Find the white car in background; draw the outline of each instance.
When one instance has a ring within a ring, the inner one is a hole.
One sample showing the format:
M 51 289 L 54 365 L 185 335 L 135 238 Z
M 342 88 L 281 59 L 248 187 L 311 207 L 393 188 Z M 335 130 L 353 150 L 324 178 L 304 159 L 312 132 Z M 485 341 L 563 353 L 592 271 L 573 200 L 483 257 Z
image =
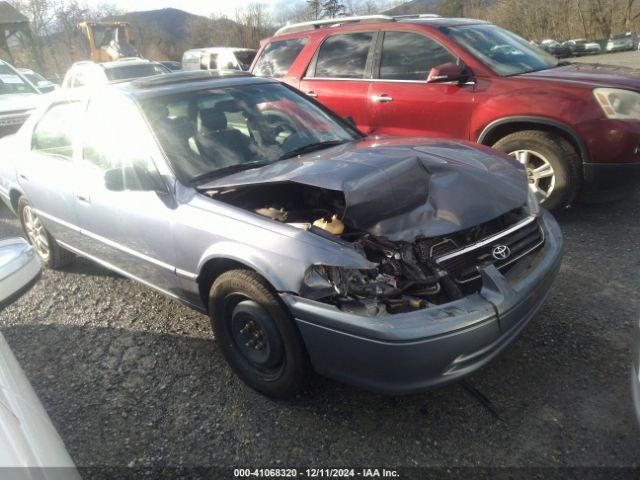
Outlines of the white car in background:
M 29 116 L 34 109 L 40 104 L 41 98 L 41 92 L 36 89 L 32 84 L 9 63 L 0 60 L 0 137 L 15 133 L 19 129 Z
M 57 84 L 49 80 L 48 80 L 38 73 L 30 69 L 24 68 L 17 68 L 18 72 L 24 77 L 38 90 L 42 93 L 49 93 L 54 91 L 60 87 Z
M 61 439 L 3 336 L 0 333 L 0 473 L 0 477 L 15 479 L 73 480 L 81 479 Z M 0 240 L 0 311 L 23 293 L 38 280 L 41 272 L 41 264 L 32 247 L 22 238 Z
M 97 63 L 90 61 L 82 61 L 74 63 L 65 76 L 62 84 L 63 88 L 72 88 L 84 86 L 104 85 L 113 82 L 133 79 L 161 74 L 171 73 L 171 70 L 158 62 L 132 57 L 110 62 Z

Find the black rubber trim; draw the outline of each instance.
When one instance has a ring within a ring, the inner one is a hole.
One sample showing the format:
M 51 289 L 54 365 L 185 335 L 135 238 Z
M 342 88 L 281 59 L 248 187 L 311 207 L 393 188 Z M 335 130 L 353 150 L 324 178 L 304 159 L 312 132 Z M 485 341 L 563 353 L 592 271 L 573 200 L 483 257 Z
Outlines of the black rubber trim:
M 580 135 L 572 128 L 564 123 L 550 118 L 534 116 L 528 116 L 510 116 L 501 118 L 493 121 L 485 127 L 478 137 L 477 143 L 484 144 L 484 141 L 492 132 L 496 128 L 503 125 L 513 123 L 531 123 L 549 126 L 560 129 L 569 135 L 575 142 L 578 145 L 580 157 L 583 163 L 589 163 L 590 159 L 586 145 Z

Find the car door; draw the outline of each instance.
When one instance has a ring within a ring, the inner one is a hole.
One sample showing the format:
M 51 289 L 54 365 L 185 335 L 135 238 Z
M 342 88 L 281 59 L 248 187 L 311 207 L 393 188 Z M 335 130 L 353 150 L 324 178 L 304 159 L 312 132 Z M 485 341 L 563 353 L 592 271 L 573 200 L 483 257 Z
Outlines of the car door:
M 343 33 L 329 36 L 323 42 L 314 56 L 300 85 L 299 89 L 311 97 L 316 99 L 335 112 L 344 117 L 349 116 L 355 121 L 356 126 L 364 132 L 368 132 L 370 128 L 370 118 L 368 112 L 369 79 L 371 75 L 372 53 L 377 32 L 369 31 Z
M 52 104 L 35 124 L 30 134 L 25 139 L 27 152 L 21 160 L 15 163 L 18 180 L 30 203 L 36 210 L 48 231 L 55 239 L 65 243 L 74 244 L 79 236 L 79 222 L 77 216 L 73 191 L 76 168 L 74 161 L 74 150 L 77 146 L 77 129 L 83 113 L 83 103 L 79 101 L 65 101 Z
M 137 172 L 143 171 L 144 178 L 151 177 L 162 180 L 155 165 L 162 155 L 145 121 L 135 103 L 123 95 L 112 92 L 104 92 L 90 99 L 81 141 L 81 167 L 75 188 L 77 209 L 83 237 L 82 251 L 87 254 L 147 283 L 168 292 L 176 288 L 175 257 L 171 235 L 171 221 L 174 207 L 173 198 L 166 187 L 154 190 L 142 187 L 143 178 L 136 178 Z M 113 179 L 121 179 L 115 185 Z
M 426 83 L 431 68 L 448 63 L 458 63 L 459 59 L 438 42 L 425 34 L 409 31 L 389 30 L 380 33 L 374 70 L 374 76 L 369 93 L 369 107 L 373 132 L 378 134 L 446 137 L 467 139 L 469 135 L 469 125 L 474 99 L 474 85 L 472 81 L 460 83 Z

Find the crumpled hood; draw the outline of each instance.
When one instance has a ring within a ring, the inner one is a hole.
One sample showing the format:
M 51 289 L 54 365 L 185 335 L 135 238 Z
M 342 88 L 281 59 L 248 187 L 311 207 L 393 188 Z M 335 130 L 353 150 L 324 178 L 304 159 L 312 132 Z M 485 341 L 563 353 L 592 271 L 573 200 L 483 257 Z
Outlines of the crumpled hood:
M 624 88 L 636 90 L 640 90 L 640 70 L 631 68 L 606 65 L 581 63 L 574 63 L 569 65 L 520 75 L 521 78 L 531 78 L 554 81 L 574 82 L 593 87 L 605 87 Z
M 41 95 L 33 93 L 24 93 L 20 94 L 4 94 L 0 95 L 0 115 L 12 112 L 16 112 L 16 113 L 34 109 L 38 106 L 42 100 Z
M 254 185 L 292 182 L 342 192 L 345 196 L 346 210 L 343 220 L 348 226 L 390 239 L 410 241 L 419 236 L 439 236 L 468 228 L 490 220 L 525 204 L 527 193 L 526 175 L 523 168 L 512 158 L 487 148 L 464 142 L 419 138 L 406 139 L 370 138 L 359 142 L 355 142 L 227 176 L 201 186 L 201 190 L 220 190 Z

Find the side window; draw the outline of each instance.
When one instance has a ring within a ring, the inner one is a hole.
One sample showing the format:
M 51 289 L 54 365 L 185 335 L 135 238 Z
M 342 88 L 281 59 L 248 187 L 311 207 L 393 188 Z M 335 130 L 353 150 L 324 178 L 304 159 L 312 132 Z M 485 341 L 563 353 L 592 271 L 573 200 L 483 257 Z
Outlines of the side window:
M 31 146 L 32 150 L 49 155 L 53 155 L 70 159 L 73 157 L 73 132 L 75 131 L 82 113 L 82 104 L 79 102 L 67 102 L 53 105 L 43 116 L 39 121 L 34 129 L 32 137 Z
M 384 33 L 379 78 L 394 80 L 426 80 L 431 68 L 447 63 L 456 63 L 458 59 L 436 41 L 423 35 L 410 32 L 388 31 Z
M 357 33 L 335 35 L 327 38 L 321 46 L 318 54 L 314 76 L 317 78 L 364 78 L 367 59 L 374 35 L 374 32 L 359 32 Z
M 277 78 L 285 76 L 288 72 L 291 66 L 307 42 L 307 38 L 298 38 L 294 39 L 272 42 L 263 50 L 258 60 L 252 73 L 258 76 L 265 76 Z
M 152 158 L 153 147 L 154 143 L 149 130 L 136 105 L 130 100 L 119 95 L 103 95 L 92 98 L 88 107 L 83 138 L 83 162 L 86 167 L 101 174 L 110 170 L 119 170 L 124 189 L 139 189 L 141 181 L 136 174 L 141 169 L 151 171 L 156 171 Z

